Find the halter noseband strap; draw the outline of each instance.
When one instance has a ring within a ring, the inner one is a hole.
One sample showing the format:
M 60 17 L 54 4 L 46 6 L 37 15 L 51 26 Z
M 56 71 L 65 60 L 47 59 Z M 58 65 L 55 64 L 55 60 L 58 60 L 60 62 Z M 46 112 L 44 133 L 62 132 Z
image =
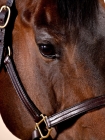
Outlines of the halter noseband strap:
M 40 139 L 40 140 L 48 138 L 50 134 L 51 130 L 51 128 L 55 126 L 59 123 L 64 122 L 64 121 L 75 117 L 76 116 L 84 114 L 82 113 L 86 113 L 89 111 L 100 108 L 104 106 L 105 106 L 105 95 L 104 95 L 87 100 L 83 102 L 65 110 L 48 117 L 43 115 L 32 101 L 25 90 L 18 75 L 18 73 L 16 69 L 12 58 L 10 55 L 10 49 L 9 51 L 9 55 L 6 56 L 4 62 L 6 68 L 10 77 L 14 87 L 20 99 L 23 103 L 33 118 L 36 123 L 35 132 L 34 130 L 33 136 L 33 140 Z M 8 0 L 7 3 L 6 7 L 1 7 L 0 12 L 0 64 L 3 54 L 4 46 L 5 28 L 7 25 L 9 20 L 8 17 L 10 11 L 9 10 L 10 8 L 13 4 L 13 0 Z M 47 133 L 46 135 L 43 135 L 42 130 L 44 129 L 40 127 L 42 123 L 45 123 L 45 125 Z M 7 18 L 6 16 L 7 14 Z
M 46 119 L 47 123 L 47 124 L 49 128 L 55 126 L 60 123 L 65 121 L 69 119 L 71 119 L 79 115 L 81 115 L 90 111 L 92 111 L 105 106 L 105 95 L 103 95 L 93 98 L 89 99 L 78 104 L 72 107 L 60 112 L 55 114 L 51 116 Z

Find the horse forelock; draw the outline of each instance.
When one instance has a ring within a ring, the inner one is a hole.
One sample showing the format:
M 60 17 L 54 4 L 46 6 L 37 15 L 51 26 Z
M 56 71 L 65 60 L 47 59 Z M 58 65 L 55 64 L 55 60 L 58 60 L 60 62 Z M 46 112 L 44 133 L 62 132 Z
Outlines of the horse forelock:
M 57 5 L 60 16 L 64 19 L 67 20 L 69 25 L 80 26 L 89 26 L 95 23 L 96 23 L 96 19 L 97 19 L 96 17 L 98 9 L 99 2 L 97 1 L 99 0 L 57 0 Z
M 62 27 L 69 30 L 70 31 L 75 28 L 75 29 L 84 28 L 90 29 L 93 34 L 94 30 L 97 26 L 99 7 L 99 1 L 97 0 L 77 0 L 54 0 L 56 1 L 51 0 L 47 1 L 47 0 L 45 1 L 41 1 L 37 2 L 35 9 L 34 18 L 34 25 L 38 27 L 43 27 L 43 26 L 50 29 L 52 28 L 53 30 L 56 29 L 56 31 L 60 29 L 57 28 L 61 27 L 60 32 L 62 28 Z

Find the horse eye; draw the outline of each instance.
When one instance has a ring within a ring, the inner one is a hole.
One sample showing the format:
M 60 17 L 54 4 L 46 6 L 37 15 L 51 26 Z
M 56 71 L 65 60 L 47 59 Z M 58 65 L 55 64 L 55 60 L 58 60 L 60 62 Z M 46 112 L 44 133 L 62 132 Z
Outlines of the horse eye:
M 54 46 L 51 44 L 38 44 L 39 49 L 42 55 L 49 58 L 55 58 L 56 56 L 56 54 Z

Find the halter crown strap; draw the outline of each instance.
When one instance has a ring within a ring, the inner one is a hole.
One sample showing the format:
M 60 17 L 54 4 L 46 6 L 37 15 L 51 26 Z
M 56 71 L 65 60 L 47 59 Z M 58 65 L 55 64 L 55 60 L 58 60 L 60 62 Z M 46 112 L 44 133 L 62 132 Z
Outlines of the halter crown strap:
M 3 54 L 5 43 L 4 45 L 5 35 L 5 29 L 9 21 L 10 17 L 10 8 L 12 7 L 14 0 L 8 0 L 5 6 L 4 4 L 0 9 L 0 66 L 1 66 Z
M 8 0 L 6 4 L 8 7 L 12 7 L 14 0 Z

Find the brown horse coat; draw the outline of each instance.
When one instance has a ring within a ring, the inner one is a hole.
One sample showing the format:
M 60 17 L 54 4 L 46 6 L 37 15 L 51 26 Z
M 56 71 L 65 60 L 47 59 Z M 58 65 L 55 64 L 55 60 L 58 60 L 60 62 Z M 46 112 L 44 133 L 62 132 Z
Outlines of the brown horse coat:
M 79 13 L 74 11 L 75 15 L 68 21 L 72 23 L 70 24 L 64 20 L 66 18 L 61 16 L 62 12 L 60 13 L 55 0 L 27 0 L 23 1 L 19 0 L 15 0 L 16 8 L 18 13 L 14 23 L 13 34 L 13 56 L 19 75 L 26 90 L 30 97 L 37 106 L 40 111 L 48 116 L 81 102 L 82 101 L 105 93 L 105 5 L 102 0 L 97 0 L 98 7 L 94 7 L 94 9 L 88 9 L 94 12 L 90 14 L 90 19 L 86 8 L 87 15 L 83 16 L 83 15 L 78 25 L 77 21 Z M 31 140 L 31 134 L 34 129 L 35 123 L 17 96 L 6 71 L 3 68 L 0 74 L 0 111 L 4 121 L 6 125 L 11 132 L 18 137 L 23 140 Z M 96 111 L 90 112 L 84 115 L 74 119 L 68 121 L 62 124 L 58 125 L 57 130 L 57 135 L 53 138 L 56 140 L 105 140 L 105 107 Z M 45 45 L 46 48 L 46 44 L 50 45 L 50 47 L 54 49 L 53 53 L 51 48 L 51 50 L 47 52 L 39 49 L 38 47 Z M 44 53 L 48 55 L 56 52 L 59 57 L 55 59 L 48 58 L 42 54 Z M 0 0 L 0 6 L 5 4 L 6 0 Z M 71 22 L 76 15 L 75 20 Z M 88 0 L 90 3 L 91 5 L 91 0 Z M 67 18 L 69 18 L 67 14 Z

